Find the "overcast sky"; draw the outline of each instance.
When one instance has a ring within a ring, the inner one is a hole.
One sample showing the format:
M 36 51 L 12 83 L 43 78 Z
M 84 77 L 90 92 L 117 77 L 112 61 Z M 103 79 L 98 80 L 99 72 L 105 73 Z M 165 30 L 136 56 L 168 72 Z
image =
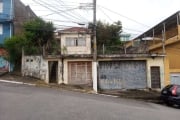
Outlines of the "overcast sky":
M 180 0 L 97 0 L 97 20 L 101 20 L 107 22 L 112 23 L 118 20 L 122 22 L 123 27 L 123 31 L 128 33 L 139 34 L 152 27 L 171 15 L 176 12 L 180 10 Z M 29 5 L 38 16 L 40 16 L 46 20 L 49 20 L 54 22 L 57 28 L 61 29 L 67 26 L 76 26 L 78 22 L 79 23 L 87 23 L 93 20 L 92 11 L 91 9 L 78 9 L 77 8 L 84 5 L 80 4 L 81 3 L 92 3 L 93 0 L 21 0 L 24 4 Z

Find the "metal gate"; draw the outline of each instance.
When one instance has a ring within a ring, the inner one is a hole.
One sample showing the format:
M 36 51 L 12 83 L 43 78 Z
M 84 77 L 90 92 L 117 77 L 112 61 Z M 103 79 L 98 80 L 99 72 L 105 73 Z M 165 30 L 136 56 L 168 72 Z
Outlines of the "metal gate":
M 100 89 L 136 89 L 145 88 L 147 87 L 146 72 L 146 61 L 107 61 L 109 62 L 102 61 L 104 62 L 99 62 L 98 74 L 99 86 Z
M 180 73 L 171 73 L 171 84 L 176 84 L 180 85 Z
M 87 62 L 81 61 L 83 62 L 68 62 L 68 83 L 71 84 L 77 85 L 86 84 L 92 84 L 92 62 Z
M 151 69 L 151 87 L 154 88 L 160 88 L 161 87 L 160 76 L 160 67 L 158 66 L 152 66 Z

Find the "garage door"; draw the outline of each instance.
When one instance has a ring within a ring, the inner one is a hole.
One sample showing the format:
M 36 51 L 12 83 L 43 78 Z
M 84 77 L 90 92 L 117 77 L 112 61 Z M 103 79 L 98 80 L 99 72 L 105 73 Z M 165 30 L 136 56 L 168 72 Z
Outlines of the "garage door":
M 113 61 L 109 62 L 99 62 L 98 74 L 99 86 L 100 89 L 123 89 L 123 88 L 127 89 L 131 89 L 146 88 L 147 87 L 146 74 L 146 62 L 144 61 Z
M 171 73 L 171 84 L 176 84 L 180 85 L 180 73 Z
M 87 62 L 81 61 L 83 62 L 69 62 L 68 65 L 68 83 L 71 84 L 77 85 L 86 84 L 92 84 L 92 62 Z

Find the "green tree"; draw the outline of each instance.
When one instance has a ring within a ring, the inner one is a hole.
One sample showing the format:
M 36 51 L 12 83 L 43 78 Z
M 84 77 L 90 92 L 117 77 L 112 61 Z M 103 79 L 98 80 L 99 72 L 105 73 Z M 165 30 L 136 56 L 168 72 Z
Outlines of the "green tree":
M 122 32 L 122 25 L 120 21 L 114 22 L 113 24 L 105 23 L 107 22 L 97 21 L 97 47 L 98 50 L 102 50 L 102 47 L 103 45 L 110 48 L 111 47 L 110 51 L 111 50 L 115 48 L 116 47 L 112 47 L 115 46 L 121 45 L 120 37 L 120 33 Z M 93 26 L 93 25 L 91 22 L 89 25 L 89 28 L 92 28 Z
M 51 44 L 52 46 L 52 42 L 54 39 L 54 30 L 55 30 L 53 25 L 52 22 L 46 22 L 42 19 L 41 18 L 37 18 L 24 24 L 24 28 L 25 30 L 24 34 L 26 38 L 28 43 L 26 47 L 26 48 L 30 49 L 28 48 L 35 47 L 30 50 L 31 51 L 26 50 L 26 52 L 31 52 L 28 54 L 34 53 L 36 51 L 42 53 L 43 47 L 47 48 L 46 49 L 50 48 Z
M 24 47 L 26 44 L 26 39 L 22 36 L 14 36 L 11 38 L 9 38 L 5 40 L 4 46 L 6 49 L 8 53 L 8 56 L 5 56 L 7 60 L 14 64 L 16 67 L 21 64 L 21 58 L 23 45 Z
M 8 52 L 9 53 L 9 57 L 7 59 L 12 63 L 14 63 L 15 67 L 21 65 L 22 49 L 23 48 L 26 54 L 30 55 L 35 54 L 42 54 L 43 50 L 42 48 L 44 47 L 46 49 L 54 48 L 53 46 L 57 45 L 54 42 L 54 28 L 52 23 L 50 22 L 46 22 L 40 18 L 38 18 L 34 19 L 34 20 L 26 22 L 23 27 L 24 27 L 24 34 L 23 32 L 21 36 L 14 36 L 5 40 L 4 46 Z

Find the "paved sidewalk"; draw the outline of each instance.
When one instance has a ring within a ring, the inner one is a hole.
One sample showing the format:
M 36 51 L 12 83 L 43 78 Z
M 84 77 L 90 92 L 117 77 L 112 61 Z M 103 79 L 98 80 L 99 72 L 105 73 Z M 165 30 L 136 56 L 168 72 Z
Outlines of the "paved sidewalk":
M 14 72 L 12 73 L 8 73 L 0 76 L 0 82 L 8 82 L 12 83 L 19 84 L 33 85 L 39 87 L 47 87 L 51 88 L 67 90 L 72 91 L 74 91 L 86 93 L 91 93 L 89 94 L 96 93 L 91 89 L 93 88 L 88 86 L 72 85 L 67 85 L 63 84 L 59 85 L 55 84 L 47 84 L 42 80 L 30 77 L 24 77 L 18 72 Z M 155 91 L 143 90 L 108 90 L 104 91 L 99 91 L 99 93 L 97 94 L 104 95 L 105 95 L 113 97 L 117 97 L 131 99 L 136 99 L 150 102 L 157 103 L 161 103 L 161 101 L 159 99 L 160 93 Z

